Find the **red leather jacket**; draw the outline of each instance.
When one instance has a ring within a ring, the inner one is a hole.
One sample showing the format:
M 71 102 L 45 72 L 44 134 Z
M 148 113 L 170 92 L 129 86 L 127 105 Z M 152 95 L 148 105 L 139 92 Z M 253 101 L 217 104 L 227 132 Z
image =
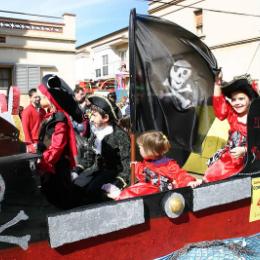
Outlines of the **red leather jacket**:
M 68 136 L 68 130 L 66 122 L 57 122 L 54 128 L 54 131 L 51 137 L 51 141 L 50 144 L 44 152 L 43 152 L 41 160 L 38 166 L 40 170 L 46 172 L 55 173 L 54 165 L 55 167 L 55 165 L 61 157 L 65 153 L 65 148 L 67 144 Z
M 189 182 L 197 180 L 195 178 L 188 174 L 185 170 L 181 169 L 177 163 L 173 160 L 169 158 L 164 157 L 158 160 L 138 162 L 135 169 L 135 175 L 139 182 L 123 190 L 118 198 L 119 200 L 133 197 L 146 195 L 169 189 L 178 188 L 187 186 Z
M 244 165 L 244 157 L 234 158 L 231 155 L 230 150 L 235 147 L 242 146 L 246 146 L 247 128 L 246 124 L 239 122 L 237 113 L 233 109 L 229 103 L 222 94 L 221 96 L 213 96 L 213 104 L 214 110 L 216 117 L 222 120 L 227 119 L 230 126 L 229 134 L 229 138 L 226 146 L 215 153 L 210 159 L 209 167 L 206 171 L 203 178 L 205 182 L 211 182 L 220 180 L 225 179 L 234 175 L 238 173 L 243 169 Z
M 216 117 L 222 121 L 222 120 L 227 119 L 230 126 L 230 132 L 238 131 L 239 132 L 244 136 L 246 137 L 247 135 L 247 128 L 246 124 L 244 124 L 238 121 L 238 116 L 229 103 L 229 102 L 226 101 L 224 96 L 222 95 L 220 96 L 213 96 L 213 106 Z
M 41 160 L 38 166 L 39 170 L 46 172 L 54 173 L 54 165 L 60 158 L 62 154 L 68 157 L 70 162 L 70 167 L 73 168 L 76 164 L 77 148 L 76 143 L 76 139 L 73 127 L 69 116 L 59 105 L 56 101 L 50 94 L 47 90 L 44 85 L 39 85 L 39 89 L 55 106 L 58 112 L 62 112 L 66 118 L 66 120 L 62 122 L 62 121 L 58 122 L 55 126 L 54 131 L 52 135 L 50 144 L 47 148 L 43 153 Z M 53 113 L 49 113 L 51 114 L 46 115 L 46 118 L 50 118 Z

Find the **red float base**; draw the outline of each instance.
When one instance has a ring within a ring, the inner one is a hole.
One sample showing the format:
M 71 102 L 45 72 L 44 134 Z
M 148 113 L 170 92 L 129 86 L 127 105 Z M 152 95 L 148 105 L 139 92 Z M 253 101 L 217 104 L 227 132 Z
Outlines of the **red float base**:
M 238 202 L 205 210 L 195 214 L 191 212 L 187 212 L 179 218 L 173 220 L 166 217 L 152 218 L 144 224 L 133 227 L 101 236 L 66 245 L 56 249 L 51 249 L 47 241 L 30 244 L 28 250 L 24 251 L 19 248 L 14 248 L 1 250 L 0 260 L 15 259 L 23 260 L 40 259 L 85 259 L 97 260 L 109 259 L 126 260 L 130 259 L 139 260 L 137 259 L 147 260 L 166 255 L 190 243 L 198 242 L 208 240 L 214 240 L 246 236 L 249 236 L 260 232 L 260 228 L 259 221 L 249 223 L 250 200 L 246 199 Z

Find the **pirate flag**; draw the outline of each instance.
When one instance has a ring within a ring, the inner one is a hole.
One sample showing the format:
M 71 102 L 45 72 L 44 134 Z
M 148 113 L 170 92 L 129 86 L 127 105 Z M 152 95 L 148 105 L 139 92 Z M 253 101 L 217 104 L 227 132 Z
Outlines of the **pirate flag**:
M 131 120 L 132 132 L 137 133 L 149 130 L 158 130 L 163 132 L 170 140 L 174 148 L 189 151 L 200 151 L 201 145 L 214 118 L 210 98 L 213 94 L 213 90 L 215 74 L 218 70 L 217 63 L 215 58 L 207 46 L 195 35 L 176 24 L 160 18 L 151 16 L 135 14 L 135 10 L 132 10 L 130 17 L 129 36 L 130 60 L 130 86 Z

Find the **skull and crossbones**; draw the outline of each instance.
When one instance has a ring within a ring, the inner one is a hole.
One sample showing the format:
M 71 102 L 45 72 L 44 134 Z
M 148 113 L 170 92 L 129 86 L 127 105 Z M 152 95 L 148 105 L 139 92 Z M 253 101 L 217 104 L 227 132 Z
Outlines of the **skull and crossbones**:
M 31 237 L 30 235 L 26 235 L 21 237 L 9 236 L 4 236 L 0 235 L 0 242 L 9 243 L 15 244 L 19 246 L 23 249 L 26 250 L 28 247 L 28 243 Z M 18 223 L 23 220 L 27 220 L 29 218 L 22 209 L 13 219 L 6 223 L 1 226 L 0 227 L 0 234 L 5 230 L 10 227 Z M 5 188 L 5 183 L 1 175 L 0 176 L 0 207 L 2 202 L 4 198 Z M 1 212 L 1 207 L 0 210 Z
M 172 94 L 176 97 L 180 104 L 180 108 L 184 109 L 189 107 L 191 105 L 191 101 L 189 99 L 185 98 L 185 93 L 190 93 L 192 92 L 191 85 L 187 82 L 190 78 L 192 74 L 192 68 L 191 64 L 187 61 L 182 59 L 175 61 L 171 68 L 170 69 L 169 75 L 165 81 L 163 83 L 164 86 L 167 86 L 170 91 L 170 94 Z
M 191 67 L 190 63 L 185 60 L 177 60 L 173 65 L 170 70 L 170 83 L 172 87 L 180 92 L 187 92 L 185 91 L 192 92 L 190 84 L 185 84 L 190 77 L 192 73 Z

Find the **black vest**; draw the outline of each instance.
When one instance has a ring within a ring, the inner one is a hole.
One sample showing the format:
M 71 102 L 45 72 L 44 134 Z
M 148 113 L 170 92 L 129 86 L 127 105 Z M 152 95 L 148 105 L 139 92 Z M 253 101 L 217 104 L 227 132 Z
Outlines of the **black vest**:
M 54 131 L 55 127 L 55 125 L 59 122 L 67 122 L 67 119 L 63 112 L 59 112 L 52 114 L 48 119 L 44 120 L 41 126 L 40 132 L 39 135 L 38 149 L 37 149 L 39 153 L 43 153 L 51 143 L 51 137 Z

